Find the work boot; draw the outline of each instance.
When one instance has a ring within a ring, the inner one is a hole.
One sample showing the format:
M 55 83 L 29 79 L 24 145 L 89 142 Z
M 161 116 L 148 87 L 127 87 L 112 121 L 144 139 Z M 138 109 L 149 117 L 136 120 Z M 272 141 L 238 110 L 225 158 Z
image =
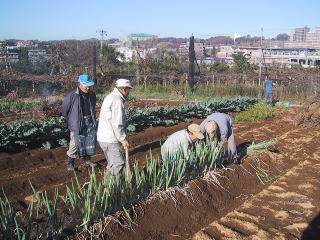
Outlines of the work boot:
M 92 162 L 90 156 L 85 157 L 83 159 L 85 164 L 91 167 L 96 167 L 97 164 Z
M 242 164 L 241 163 L 240 159 L 236 158 L 238 159 L 234 159 L 233 164 L 238 165 Z
M 75 159 L 70 157 L 68 157 L 67 168 L 68 171 L 73 171 L 74 169 L 74 163 Z

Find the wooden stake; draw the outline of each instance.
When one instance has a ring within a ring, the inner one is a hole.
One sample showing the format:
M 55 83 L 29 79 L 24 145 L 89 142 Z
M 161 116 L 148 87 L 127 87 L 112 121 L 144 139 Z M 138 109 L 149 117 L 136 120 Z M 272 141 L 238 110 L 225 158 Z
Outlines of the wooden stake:
M 129 168 L 130 170 L 129 165 L 129 154 L 128 149 L 125 149 L 126 164 L 126 168 L 125 173 L 127 181 L 129 181 Z

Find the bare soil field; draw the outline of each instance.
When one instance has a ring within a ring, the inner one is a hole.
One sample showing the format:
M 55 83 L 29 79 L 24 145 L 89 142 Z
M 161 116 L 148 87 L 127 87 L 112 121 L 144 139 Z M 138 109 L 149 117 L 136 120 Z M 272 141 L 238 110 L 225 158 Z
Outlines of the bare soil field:
M 319 219 L 320 205 L 320 180 L 319 176 L 320 164 L 320 128 L 297 128 L 295 119 L 300 109 L 296 108 L 291 108 L 273 118 L 261 122 L 235 124 L 234 129 L 239 150 L 253 142 L 258 142 L 275 140 L 277 144 L 273 147 L 256 153 L 250 153 L 242 158 L 242 164 L 238 166 L 231 165 L 208 173 L 205 177 L 193 180 L 186 185 L 182 191 L 179 187 L 152 197 L 148 200 L 133 208 L 133 221 L 130 229 L 125 229 L 115 222 L 103 223 L 96 224 L 96 231 L 100 231 L 99 239 L 144 239 L 149 240 L 172 239 L 298 239 L 320 239 Z M 73 173 L 68 172 L 66 168 L 66 148 L 62 147 L 50 150 L 41 148 L 15 154 L 0 153 L 0 184 L 9 198 L 22 210 L 26 208 L 27 199 L 32 193 L 28 180 L 34 184 L 37 190 L 50 190 L 58 187 L 62 192 L 66 185 L 73 180 Z M 171 127 L 157 127 L 149 128 L 142 132 L 134 133 L 129 135 L 130 149 L 130 166 L 137 160 L 143 167 L 145 160 L 145 156 L 150 150 L 156 154 L 160 152 L 160 141 L 165 139 L 170 134 L 186 127 L 189 123 L 180 123 Z M 81 161 L 77 160 L 77 172 L 81 182 L 85 182 L 89 178 L 88 169 Z M 98 154 L 92 159 L 99 164 L 98 169 L 103 170 L 106 165 L 103 155 L 98 147 Z M 193 119 L 197 123 L 201 123 L 200 119 Z M 264 184 L 259 181 L 257 175 L 261 178 Z M 74 240 L 80 236 L 73 236 Z

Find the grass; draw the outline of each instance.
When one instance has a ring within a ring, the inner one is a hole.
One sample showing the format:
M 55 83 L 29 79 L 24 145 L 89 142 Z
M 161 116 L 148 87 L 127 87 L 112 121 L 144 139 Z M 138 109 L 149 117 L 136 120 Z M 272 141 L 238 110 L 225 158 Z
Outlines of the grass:
M 242 83 L 234 84 L 234 80 L 229 83 L 223 84 L 219 83 L 211 84 L 207 84 L 203 83 L 198 85 L 195 92 L 191 92 L 188 86 L 184 84 L 183 85 L 167 84 L 169 85 L 156 84 L 144 86 L 134 86 L 129 98 L 138 100 L 141 99 L 150 98 L 168 100 L 200 100 L 215 97 L 224 97 L 245 96 L 259 98 L 263 98 L 264 92 L 263 86 L 259 87 L 259 86 L 246 83 Z M 288 85 L 280 84 L 274 87 L 274 99 L 281 101 L 291 101 L 296 103 L 300 103 L 305 99 L 316 94 L 320 87 L 313 85 L 309 85 L 301 83 L 286 84 Z M 17 103 L 10 103 L 4 102 L 0 104 L 0 108 L 1 112 L 15 111 L 16 112 L 27 111 L 42 105 L 43 100 L 40 98 L 32 102 L 21 99 L 20 98 Z M 101 94 L 97 94 L 97 103 L 101 104 L 104 98 L 112 89 L 108 89 L 108 91 Z M 58 98 L 62 98 L 65 96 L 61 96 Z
M 160 84 L 155 85 L 148 85 L 147 87 L 139 86 L 134 87 L 130 94 L 136 99 L 152 98 L 161 99 L 168 100 L 166 99 L 175 100 L 198 100 L 215 97 L 224 97 L 243 96 L 262 97 L 262 90 L 257 87 L 252 87 L 244 85 L 213 85 L 199 84 L 195 92 L 191 92 L 189 88 L 185 85 L 170 85 L 164 86 Z
M 245 96 L 259 98 L 263 98 L 264 94 L 264 90 L 263 86 L 260 87 L 256 85 L 252 86 L 251 84 L 243 83 L 236 84 L 232 83 L 226 84 L 199 84 L 195 92 L 191 92 L 187 85 L 168 85 L 164 86 L 160 84 L 141 86 L 135 86 L 130 94 L 136 99 L 154 98 L 168 100 L 166 99 L 175 100 L 198 100 L 215 97 L 224 97 Z M 290 84 L 288 85 L 280 84 L 274 87 L 274 99 L 281 101 L 290 101 L 299 103 L 305 99 L 315 94 L 319 90 L 316 86 L 303 84 Z
M 267 119 L 268 118 L 273 117 L 276 112 L 282 109 L 284 108 L 280 106 L 278 106 L 274 107 L 270 105 L 266 104 L 262 102 L 260 102 L 250 107 L 244 111 L 237 114 L 234 119 L 234 123 L 247 122 L 253 122 Z

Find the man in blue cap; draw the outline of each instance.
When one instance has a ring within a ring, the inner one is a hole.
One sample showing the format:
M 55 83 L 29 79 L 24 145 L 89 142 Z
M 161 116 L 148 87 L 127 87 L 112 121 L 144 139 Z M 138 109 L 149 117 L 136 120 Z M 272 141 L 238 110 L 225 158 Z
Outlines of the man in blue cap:
M 67 152 L 68 158 L 67 169 L 71 171 L 74 170 L 74 162 L 77 157 L 81 157 L 88 166 L 94 167 L 97 165 L 91 161 L 91 156 L 96 153 L 96 131 L 97 127 L 95 111 L 96 101 L 96 96 L 94 92 L 90 90 L 90 87 L 94 85 L 94 81 L 93 83 L 88 75 L 79 75 L 77 83 L 77 87 L 66 95 L 62 104 L 62 115 L 66 118 L 70 132 L 70 140 L 69 149 Z

